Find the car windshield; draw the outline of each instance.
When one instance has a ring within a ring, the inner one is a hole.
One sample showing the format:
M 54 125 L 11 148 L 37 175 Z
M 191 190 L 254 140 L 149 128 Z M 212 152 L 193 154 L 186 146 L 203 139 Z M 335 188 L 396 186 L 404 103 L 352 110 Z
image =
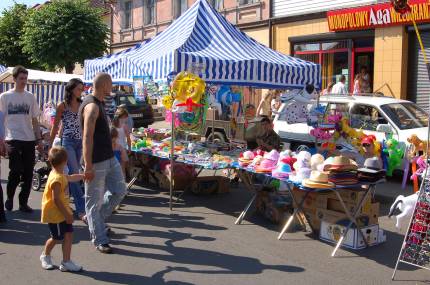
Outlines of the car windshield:
M 143 102 L 137 101 L 133 95 L 121 95 L 119 98 L 119 104 L 126 104 L 128 106 L 132 106 L 141 105 L 145 103 Z
M 406 102 L 404 103 L 397 103 L 382 105 L 381 108 L 392 121 L 402 130 L 410 129 L 427 127 L 428 123 L 428 113 L 426 112 L 415 104 Z

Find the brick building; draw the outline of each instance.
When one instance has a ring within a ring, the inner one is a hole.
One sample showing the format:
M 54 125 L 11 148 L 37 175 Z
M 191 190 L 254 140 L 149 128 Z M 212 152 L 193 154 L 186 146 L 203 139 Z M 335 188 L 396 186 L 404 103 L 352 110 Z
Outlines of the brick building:
M 133 46 L 142 41 L 153 37 L 167 28 L 170 24 L 190 7 L 196 1 L 192 0 L 117 0 L 115 1 L 105 1 L 111 3 L 112 19 L 112 37 L 111 52 L 113 53 Z M 236 25 L 256 40 L 268 46 L 269 46 L 269 28 L 270 6 L 269 0 L 207 0 L 232 23 Z

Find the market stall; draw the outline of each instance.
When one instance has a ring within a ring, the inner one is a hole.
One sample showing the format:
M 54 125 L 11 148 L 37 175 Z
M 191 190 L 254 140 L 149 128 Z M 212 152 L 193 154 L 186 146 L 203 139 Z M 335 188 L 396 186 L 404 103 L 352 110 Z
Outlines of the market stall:
M 43 110 L 45 106 L 50 103 L 54 106 L 63 100 L 65 92 L 65 87 L 71 78 L 77 78 L 82 79 L 81 75 L 50 72 L 28 69 L 28 82 L 25 89 L 34 94 L 41 109 Z M 14 83 L 12 73 L 13 68 L 9 67 L 0 73 L 0 93 L 4 92 L 14 87 Z

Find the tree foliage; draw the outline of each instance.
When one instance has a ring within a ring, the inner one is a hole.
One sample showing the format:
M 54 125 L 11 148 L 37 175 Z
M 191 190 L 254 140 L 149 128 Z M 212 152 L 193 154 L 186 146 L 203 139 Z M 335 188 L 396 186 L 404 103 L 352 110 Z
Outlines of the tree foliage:
M 107 26 L 102 22 L 102 11 L 89 6 L 88 1 L 78 0 L 54 0 L 49 4 L 45 5 L 35 12 L 30 14 L 24 26 L 24 33 L 22 38 L 25 52 L 31 56 L 32 61 L 40 63 L 48 69 L 61 68 L 66 68 L 66 72 L 69 73 L 73 72 L 75 62 L 83 64 L 85 59 L 101 56 L 107 49 L 107 43 L 109 31 Z
M 20 4 L 16 4 L 8 9 L 3 11 L 2 15 L 0 18 L 0 63 L 7 66 L 22 65 L 28 67 L 38 67 L 36 63 L 32 63 L 29 55 L 23 53 L 23 44 L 21 40 L 24 24 L 27 19 L 30 12 L 25 5 Z

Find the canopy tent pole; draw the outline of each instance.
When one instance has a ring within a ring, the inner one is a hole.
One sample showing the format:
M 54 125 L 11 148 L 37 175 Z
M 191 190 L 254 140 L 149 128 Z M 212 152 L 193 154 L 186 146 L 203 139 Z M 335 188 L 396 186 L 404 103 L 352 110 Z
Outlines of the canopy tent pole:
M 171 142 L 170 161 L 170 197 L 169 204 L 171 212 L 173 209 L 172 202 L 173 196 L 174 180 L 173 182 L 174 177 L 173 172 L 174 174 L 174 130 L 175 114 L 172 109 L 171 114 Z

